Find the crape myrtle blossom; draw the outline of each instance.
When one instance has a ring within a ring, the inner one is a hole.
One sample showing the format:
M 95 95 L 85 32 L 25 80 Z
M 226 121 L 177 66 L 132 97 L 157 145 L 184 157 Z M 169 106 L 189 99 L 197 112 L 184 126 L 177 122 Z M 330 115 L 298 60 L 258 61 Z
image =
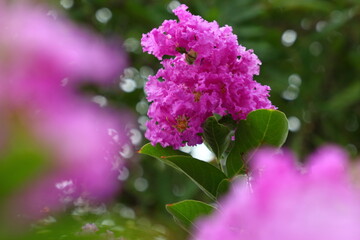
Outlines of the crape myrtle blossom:
M 58 13 L 43 6 L 32 6 L 25 4 L 8 4 L 2 3 L 0 11 L 0 137 L 0 159 L 6 159 L 7 151 L 15 145 L 18 152 L 28 147 L 12 141 L 20 128 L 32 144 L 38 146 L 48 163 L 36 173 L 36 177 L 28 180 L 26 185 L 16 191 L 7 201 L 17 210 L 32 217 L 38 217 L 43 208 L 55 211 L 81 196 L 96 201 L 102 201 L 111 198 L 119 189 L 118 175 L 125 162 L 119 153 L 130 144 L 126 131 L 130 117 L 126 114 L 116 113 L 108 108 L 102 108 L 79 93 L 78 87 L 85 82 L 101 84 L 111 84 L 121 73 L 125 64 L 123 53 L 111 47 L 104 41 L 90 32 L 72 24 Z
M 276 153 L 272 150 L 262 150 L 256 154 L 252 162 L 250 182 L 237 182 L 228 196 L 220 203 L 219 211 L 207 218 L 201 219 L 198 223 L 198 229 L 192 239 L 196 240 L 218 240 L 222 239 L 233 240 L 270 240 L 274 239 L 281 240 L 316 240 L 320 239 L 335 240 L 341 239 L 348 240 L 359 239 L 360 233 L 359 223 L 360 219 L 360 201 L 358 189 L 350 180 L 348 169 L 348 159 L 346 154 L 342 149 L 332 146 L 327 146 L 321 148 L 309 157 L 305 165 L 301 166 L 295 162 L 294 157 L 289 153 Z
M 215 113 L 222 115 L 230 114 L 234 120 L 245 119 L 248 113 L 254 110 L 263 108 L 270 109 L 275 108 L 268 99 L 270 88 L 262 85 L 253 80 L 254 75 L 258 75 L 261 62 L 252 50 L 247 50 L 242 46 L 238 44 L 237 37 L 232 32 L 232 28 L 228 26 L 220 27 L 217 22 L 207 22 L 199 16 L 195 16 L 187 11 L 187 6 L 181 5 L 173 11 L 180 21 L 167 20 L 158 28 L 143 35 L 141 43 L 144 51 L 148 52 L 158 58 L 163 66 L 154 76 L 150 76 L 145 88 L 148 100 L 152 102 L 148 114 L 150 119 L 147 125 L 148 129 L 145 136 L 154 144 L 159 143 L 163 146 L 171 146 L 178 148 L 186 144 L 193 145 L 201 143 L 202 125 L 207 118 Z M 173 56 L 173 58 L 164 58 L 164 56 Z

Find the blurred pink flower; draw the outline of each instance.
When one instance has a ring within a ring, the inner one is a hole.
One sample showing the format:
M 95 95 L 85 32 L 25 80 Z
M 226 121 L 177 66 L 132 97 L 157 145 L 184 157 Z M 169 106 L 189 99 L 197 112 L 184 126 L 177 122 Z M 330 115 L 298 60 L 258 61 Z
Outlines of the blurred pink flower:
M 101 107 L 80 95 L 78 88 L 82 83 L 89 82 L 100 84 L 111 84 L 121 73 L 125 64 L 125 55 L 92 33 L 72 24 L 58 13 L 43 6 L 35 6 L 16 4 L 6 5 L 2 2 L 0 11 L 0 121 L 2 128 L 0 132 L 0 157 L 14 131 L 20 128 L 26 131 L 49 159 L 49 163 L 38 176 L 24 184 L 24 188 L 17 191 L 13 205 L 22 213 L 37 217 L 43 208 L 57 210 L 81 196 L 96 201 L 108 200 L 118 191 L 120 186 L 117 178 L 125 161 L 119 153 L 131 145 L 126 132 L 130 118 L 127 114 L 112 111 Z M 21 144 L 17 151 L 21 151 Z M 20 169 L 28 166 L 19 166 Z
M 320 239 L 333 240 L 354 240 L 359 238 L 360 234 L 360 201 L 359 194 L 349 179 L 346 153 L 342 149 L 332 146 L 328 146 L 319 149 L 316 153 L 310 156 L 305 166 L 300 166 L 289 153 L 277 153 L 273 150 L 263 150 L 257 153 L 252 163 L 252 170 L 249 182 L 237 182 L 231 192 L 220 204 L 219 211 L 207 218 L 203 219 L 198 222 L 199 229 L 197 230 L 193 239 L 200 240 L 236 240 L 240 239 L 245 240 L 289 240 L 316 240 Z
M 66 92 L 74 91 L 74 87 L 81 82 L 88 81 L 107 83 L 115 80 L 121 73 L 126 61 L 123 52 L 111 46 L 102 39 L 85 29 L 74 25 L 57 12 L 40 5 L 32 6 L 25 4 L 10 4 L 0 9 L 0 67 L 1 91 L 0 100 L 19 101 L 37 101 L 41 103 L 55 101 L 57 96 Z
M 57 105 L 55 111 L 42 111 L 33 116 L 25 116 L 32 135 L 39 145 L 43 147 L 47 157 L 51 157 L 49 166 L 30 182 L 26 184 L 25 195 L 23 189 L 14 204 L 25 208 L 18 208 L 22 214 L 30 214 L 30 216 L 39 216 L 43 208 L 48 208 L 53 212 L 63 208 L 74 202 L 77 198 L 81 197 L 96 203 L 109 200 L 119 191 L 121 186 L 118 177 L 125 164 L 125 160 L 120 154 L 126 148 L 131 147 L 131 143 L 127 135 L 130 119 L 126 114 L 116 113 L 91 103 L 85 103 L 75 99 L 64 99 L 68 105 Z

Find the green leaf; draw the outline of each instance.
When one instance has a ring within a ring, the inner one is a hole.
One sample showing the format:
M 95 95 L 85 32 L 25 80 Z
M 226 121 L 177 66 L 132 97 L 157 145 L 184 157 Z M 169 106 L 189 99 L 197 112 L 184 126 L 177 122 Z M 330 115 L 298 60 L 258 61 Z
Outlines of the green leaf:
M 193 182 L 213 200 L 216 200 L 217 191 L 218 187 L 222 180 L 226 178 L 225 174 L 217 168 L 211 164 L 191 157 L 185 156 L 170 156 L 172 157 L 161 158 L 162 161 L 180 171 L 190 178 Z
M 220 196 L 221 197 L 224 194 L 228 192 L 230 186 L 230 182 L 231 183 L 229 179 L 223 179 L 219 185 L 218 184 L 217 195 L 218 200 Z
M 164 148 L 159 144 L 158 144 L 155 146 L 154 146 L 149 143 L 147 143 L 138 151 L 139 153 L 144 154 L 157 158 L 162 158 L 170 156 L 180 156 L 178 155 L 191 156 L 188 154 L 178 150 L 174 150 L 172 147 L 168 147 Z
M 218 122 L 215 117 L 212 116 L 207 119 L 203 127 L 204 128 L 203 139 L 205 143 L 215 155 L 218 159 L 222 158 L 221 157 L 221 156 L 228 146 L 230 142 L 230 129 L 223 125 Z
M 217 191 L 218 187 L 222 180 L 226 178 L 225 174 L 213 165 L 211 164 L 192 157 L 186 154 L 180 155 L 172 155 L 180 151 L 165 149 L 160 149 L 159 146 L 154 147 L 150 144 L 146 144 L 139 152 L 156 158 L 178 170 L 183 173 L 187 176 L 203 191 L 213 200 L 216 200 Z
M 185 200 L 180 202 L 172 204 L 167 204 L 166 207 L 167 211 L 187 229 L 193 228 L 197 228 L 195 221 L 198 217 L 202 216 L 207 215 L 214 211 L 215 209 L 214 207 L 203 202 L 192 200 Z
M 231 178 L 237 174 L 243 174 L 247 172 L 247 167 L 244 162 L 243 159 L 243 155 L 246 151 L 243 150 L 236 141 L 228 156 L 226 160 L 226 172 L 228 177 Z
M 237 121 L 234 120 L 230 114 L 223 116 L 218 120 L 218 123 L 223 125 L 229 128 L 230 129 L 235 129 L 235 128 L 237 125 Z
M 264 145 L 279 147 L 283 145 L 287 137 L 288 131 L 288 122 L 285 114 L 277 110 L 259 109 L 248 114 L 247 119 L 239 122 L 235 135 L 235 143 L 227 159 L 226 166 L 228 176 L 232 177 L 240 172 L 241 170 L 246 168 L 242 160 L 243 154 Z

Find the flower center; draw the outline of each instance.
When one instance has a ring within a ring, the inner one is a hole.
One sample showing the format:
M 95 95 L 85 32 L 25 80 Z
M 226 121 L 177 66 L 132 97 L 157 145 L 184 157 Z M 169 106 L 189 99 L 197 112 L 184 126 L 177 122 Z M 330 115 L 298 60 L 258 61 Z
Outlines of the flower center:
M 197 91 L 195 91 L 193 92 L 194 96 L 194 100 L 195 102 L 199 102 L 201 97 L 201 92 Z
M 188 127 L 188 122 L 189 118 L 183 115 L 182 116 L 178 116 L 176 120 L 177 122 L 177 124 L 176 125 L 172 125 L 181 133 L 187 129 Z

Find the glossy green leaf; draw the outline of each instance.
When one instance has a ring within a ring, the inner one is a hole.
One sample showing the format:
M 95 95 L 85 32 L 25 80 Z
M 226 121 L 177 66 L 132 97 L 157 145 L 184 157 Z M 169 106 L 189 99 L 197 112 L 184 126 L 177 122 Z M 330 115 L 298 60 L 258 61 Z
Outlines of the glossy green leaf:
M 214 207 L 203 202 L 192 200 L 185 200 L 180 202 L 172 204 L 167 204 L 166 207 L 167 211 L 171 214 L 172 214 L 175 219 L 187 229 L 197 227 L 195 222 L 198 217 L 202 216 L 207 215 L 214 211 L 215 209 Z
M 185 156 L 173 156 L 169 157 L 163 158 L 161 160 L 180 171 L 190 178 L 197 186 L 209 196 L 212 200 L 216 200 L 217 191 L 218 187 L 222 180 L 226 178 L 225 174 L 217 168 L 211 164 L 191 157 Z
M 283 145 L 287 137 L 288 131 L 288 122 L 285 114 L 277 110 L 259 109 L 248 114 L 247 119 L 239 122 L 235 135 L 235 143 L 227 159 L 226 166 L 228 176 L 231 177 L 235 175 L 247 166 L 243 164 L 242 157 L 244 153 L 264 145 L 279 147 Z
M 160 158 L 172 156 L 180 156 L 178 155 L 191 156 L 188 154 L 178 150 L 174 150 L 172 147 L 168 147 L 164 148 L 159 144 L 158 144 L 155 146 L 154 146 L 149 143 L 147 143 L 138 151 L 139 153 L 148 155 L 156 158 Z
M 218 187 L 222 180 L 226 178 L 225 174 L 213 165 L 207 162 L 202 161 L 185 154 L 181 155 L 170 155 L 179 151 L 166 149 L 164 150 L 158 148 L 158 146 L 154 147 L 151 145 L 147 144 L 138 152 L 144 154 L 157 158 L 162 161 L 168 165 L 178 170 L 183 173 L 187 176 L 202 190 L 213 200 L 216 200 L 217 191 Z M 155 151 L 159 149 L 159 152 Z
M 219 159 L 228 146 L 230 142 L 230 129 L 223 125 L 218 122 L 215 117 L 212 116 L 207 119 L 203 127 L 204 131 L 203 135 L 203 139 L 205 143 L 214 154 Z

